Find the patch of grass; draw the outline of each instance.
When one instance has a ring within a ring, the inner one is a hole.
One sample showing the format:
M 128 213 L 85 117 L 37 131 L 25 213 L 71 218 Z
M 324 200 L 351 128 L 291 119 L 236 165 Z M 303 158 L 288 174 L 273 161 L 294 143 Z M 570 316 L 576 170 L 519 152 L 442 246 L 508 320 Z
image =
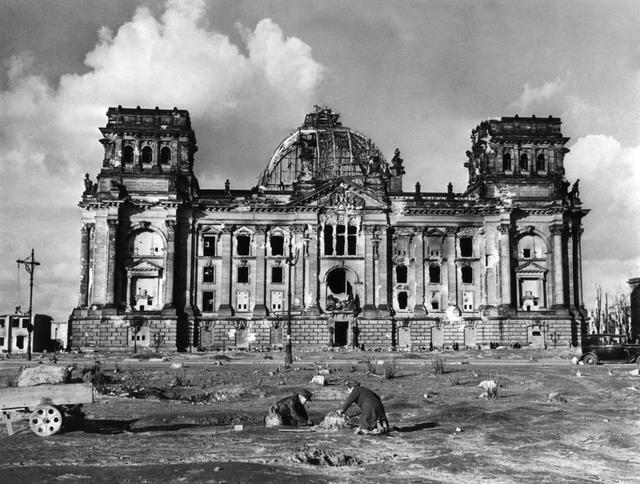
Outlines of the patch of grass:
M 461 384 L 460 379 L 460 373 L 461 372 L 457 371 L 455 373 L 449 376 L 447 376 L 447 380 L 450 386 L 457 386 Z
M 377 367 L 377 362 L 374 360 L 367 358 L 362 361 L 365 365 L 365 373 L 368 374 L 372 375 L 376 375 Z
M 188 387 L 192 386 L 190 381 L 187 377 L 184 368 L 182 367 L 177 371 L 171 386 L 178 387 Z

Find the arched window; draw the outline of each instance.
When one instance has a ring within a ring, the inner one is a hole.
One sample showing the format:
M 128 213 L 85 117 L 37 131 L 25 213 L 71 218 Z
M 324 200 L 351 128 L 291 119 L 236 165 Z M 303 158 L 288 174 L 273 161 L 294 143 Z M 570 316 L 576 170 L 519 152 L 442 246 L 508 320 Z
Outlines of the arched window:
M 542 239 L 535 235 L 526 235 L 519 240 L 518 245 L 518 257 L 525 259 L 544 259 L 545 257 L 546 246 Z
M 145 146 L 142 150 L 142 155 L 141 157 L 142 163 L 148 164 L 152 163 L 153 159 L 153 155 L 152 148 L 149 146 Z
M 134 150 L 132 146 L 128 145 L 127 145 L 123 147 L 122 158 L 123 164 L 132 164 L 134 160 Z
M 161 163 L 165 164 L 169 164 L 171 161 L 171 150 L 170 148 L 165 146 L 161 149 L 160 154 L 160 159 Z
M 545 157 L 543 153 L 539 153 L 536 159 L 536 171 L 540 172 L 541 171 L 546 171 L 546 162 Z
M 521 171 L 528 171 L 529 169 L 529 164 L 528 155 L 524 152 L 520 157 L 519 167 Z
M 408 303 L 408 295 L 406 291 L 403 291 L 399 292 L 397 298 L 399 310 L 403 310 L 407 309 Z
M 512 171 L 512 160 L 511 153 L 507 151 L 506 150 L 503 154 L 503 169 L 505 172 L 508 171 Z

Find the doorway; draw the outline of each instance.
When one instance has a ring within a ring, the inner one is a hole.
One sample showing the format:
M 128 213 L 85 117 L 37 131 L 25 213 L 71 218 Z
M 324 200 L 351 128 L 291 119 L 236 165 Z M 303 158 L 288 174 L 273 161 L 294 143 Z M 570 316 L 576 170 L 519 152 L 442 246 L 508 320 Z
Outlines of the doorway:
M 342 346 L 347 346 L 349 337 L 348 338 L 349 325 L 349 321 L 335 321 L 334 340 L 334 345 L 339 347 Z
M 431 328 L 431 343 L 434 348 L 442 348 L 444 344 L 444 338 L 443 331 L 442 327 L 439 327 L 435 326 Z

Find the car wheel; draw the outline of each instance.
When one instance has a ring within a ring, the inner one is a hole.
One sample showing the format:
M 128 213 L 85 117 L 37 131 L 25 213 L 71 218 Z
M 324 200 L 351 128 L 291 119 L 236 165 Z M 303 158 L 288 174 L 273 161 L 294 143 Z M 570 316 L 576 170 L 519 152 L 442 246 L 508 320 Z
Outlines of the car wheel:
M 596 355 L 592 354 L 588 354 L 583 357 L 584 364 L 587 365 L 595 365 L 598 363 L 598 359 Z

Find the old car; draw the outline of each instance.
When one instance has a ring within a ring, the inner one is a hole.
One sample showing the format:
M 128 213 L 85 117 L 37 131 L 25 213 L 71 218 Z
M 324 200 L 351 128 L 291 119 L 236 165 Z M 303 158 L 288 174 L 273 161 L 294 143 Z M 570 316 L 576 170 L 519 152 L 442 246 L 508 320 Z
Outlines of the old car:
M 601 362 L 627 362 L 631 363 L 636 362 L 640 369 L 640 346 L 635 339 L 632 343 L 628 337 L 629 336 L 617 334 L 593 334 L 583 336 L 582 341 L 582 361 L 588 365 L 595 365 Z

